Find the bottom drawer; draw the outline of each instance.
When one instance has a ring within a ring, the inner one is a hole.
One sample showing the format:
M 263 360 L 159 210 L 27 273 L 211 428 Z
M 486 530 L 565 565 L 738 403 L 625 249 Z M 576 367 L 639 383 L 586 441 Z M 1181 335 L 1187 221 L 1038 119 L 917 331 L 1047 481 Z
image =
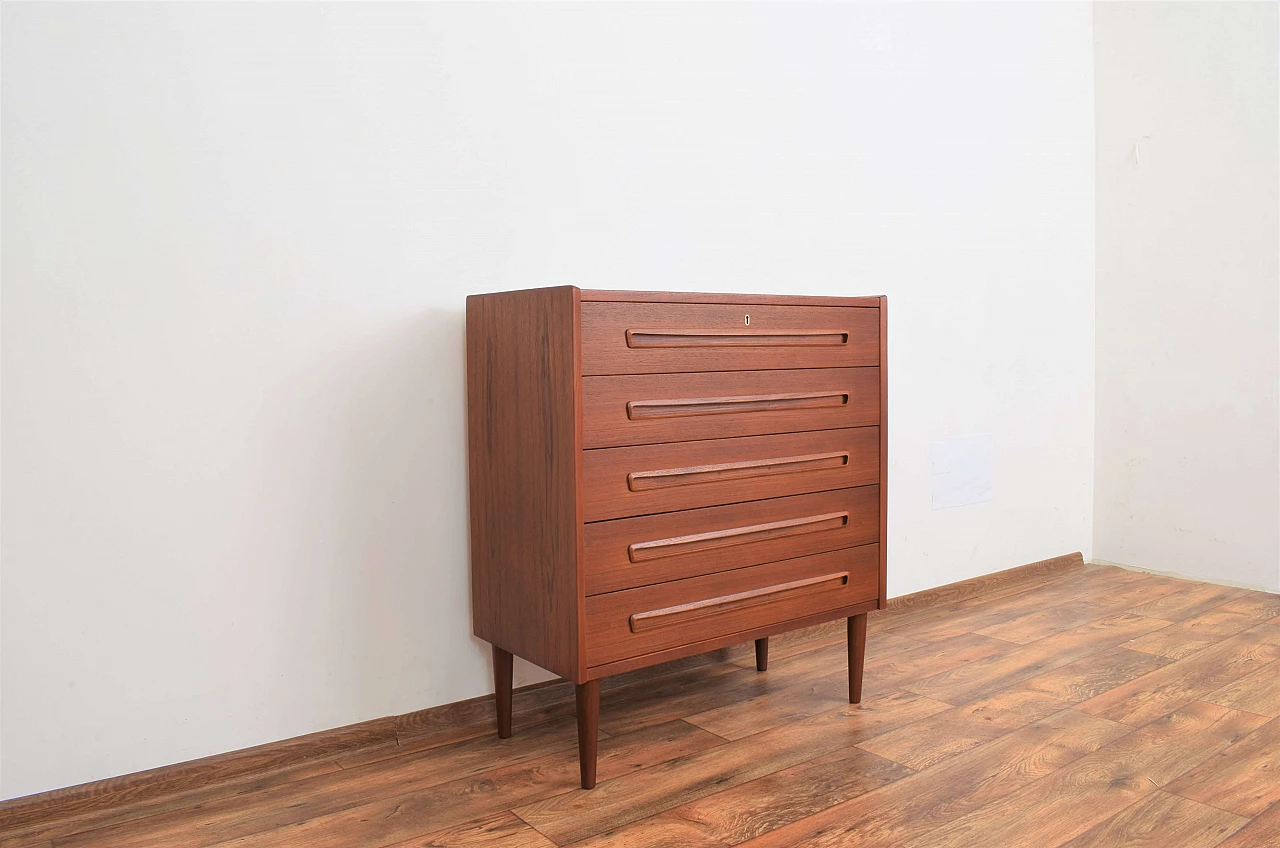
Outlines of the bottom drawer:
M 789 560 L 588 597 L 586 601 L 587 665 L 593 666 L 756 628 L 877 599 L 879 592 L 879 545 L 865 545 Z

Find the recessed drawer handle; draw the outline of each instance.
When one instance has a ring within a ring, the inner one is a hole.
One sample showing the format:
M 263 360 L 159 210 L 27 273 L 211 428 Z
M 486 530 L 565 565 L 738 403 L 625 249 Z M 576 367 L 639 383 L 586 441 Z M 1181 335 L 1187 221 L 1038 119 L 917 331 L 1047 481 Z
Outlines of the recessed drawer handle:
M 729 612 L 776 601 L 782 598 L 815 593 L 846 585 L 849 577 L 848 571 L 804 579 L 671 607 L 634 614 L 629 617 L 630 630 L 634 633 L 650 628 L 680 624 L 690 620 Z
M 828 453 L 705 465 L 681 468 L 629 473 L 627 477 L 628 488 L 632 491 L 640 491 L 684 485 L 698 484 L 774 475 L 810 472 L 837 468 L 849 465 L 849 452 L 832 452 Z
M 779 411 L 836 407 L 848 404 L 850 393 L 844 392 L 787 393 L 715 398 L 631 401 L 627 403 L 627 417 L 632 420 L 641 420 L 674 417 L 734 413 Z
M 626 334 L 627 347 L 635 349 L 650 348 L 754 347 L 812 347 L 844 345 L 848 343 L 849 333 L 829 330 L 752 331 L 748 330 L 665 330 L 651 329 L 637 330 L 627 329 Z
M 842 528 L 848 524 L 849 512 L 837 512 L 810 516 L 651 541 L 636 543 L 628 546 L 628 556 L 631 562 L 640 562 L 712 549 L 755 543 L 771 539 L 781 538 Z

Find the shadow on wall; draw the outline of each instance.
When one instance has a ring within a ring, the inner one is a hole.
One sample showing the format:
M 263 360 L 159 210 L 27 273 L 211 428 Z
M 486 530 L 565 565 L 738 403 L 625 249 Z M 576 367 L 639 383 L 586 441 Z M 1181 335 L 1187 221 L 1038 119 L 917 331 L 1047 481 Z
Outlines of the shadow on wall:
M 383 331 L 366 343 L 349 347 L 287 394 L 296 402 L 275 434 L 286 462 L 281 480 L 306 481 L 295 497 L 307 505 L 288 523 L 304 547 L 297 561 L 315 569 L 278 588 L 281 608 L 297 610 L 298 616 L 281 615 L 270 640 L 279 653 L 272 665 L 311 676 L 304 687 L 330 702 L 316 705 L 312 724 L 327 726 L 415 710 L 492 691 L 487 644 L 471 636 L 468 557 L 465 416 L 464 317 L 461 310 L 429 309 Z

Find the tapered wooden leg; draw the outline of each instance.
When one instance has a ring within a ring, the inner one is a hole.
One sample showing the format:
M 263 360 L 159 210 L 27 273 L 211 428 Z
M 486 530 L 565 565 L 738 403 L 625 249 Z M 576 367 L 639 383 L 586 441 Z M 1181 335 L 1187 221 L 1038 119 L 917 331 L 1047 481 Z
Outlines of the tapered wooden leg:
M 866 641 L 867 613 L 848 617 L 847 624 L 849 696 L 849 703 L 860 704 L 862 691 Z
M 583 789 L 591 789 L 595 786 L 599 724 L 599 678 L 576 685 L 576 706 L 581 782 Z
M 493 660 L 498 734 L 499 738 L 509 738 L 512 734 L 512 695 L 513 673 L 513 655 L 495 645 L 493 649 Z
M 767 670 L 769 643 L 768 637 L 755 639 L 755 649 L 756 665 L 757 671 L 763 672 Z

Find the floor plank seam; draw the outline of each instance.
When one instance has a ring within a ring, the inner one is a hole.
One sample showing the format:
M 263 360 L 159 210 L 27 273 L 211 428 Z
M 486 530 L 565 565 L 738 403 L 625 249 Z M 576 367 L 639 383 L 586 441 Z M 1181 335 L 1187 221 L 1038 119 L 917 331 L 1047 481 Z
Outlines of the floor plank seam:
M 689 721 L 690 716 L 685 716 L 677 720 L 680 722 L 698 730 L 713 736 L 720 740 L 722 743 L 728 743 L 734 741 L 705 728 L 693 722 Z
M 559 846 L 570 843 L 562 843 L 558 842 L 549 835 L 541 830 L 535 825 L 523 817 L 514 808 L 508 811 L 518 819 L 553 844 Z M 603 782 L 597 785 L 603 785 Z
M 1179 778 L 1176 778 L 1160 788 L 1160 791 L 1170 794 L 1191 802 L 1212 808 L 1221 812 L 1239 817 L 1251 821 L 1259 816 L 1247 816 L 1208 801 L 1202 800 L 1198 798 L 1193 798 L 1176 790 L 1167 787 L 1171 785 Z

